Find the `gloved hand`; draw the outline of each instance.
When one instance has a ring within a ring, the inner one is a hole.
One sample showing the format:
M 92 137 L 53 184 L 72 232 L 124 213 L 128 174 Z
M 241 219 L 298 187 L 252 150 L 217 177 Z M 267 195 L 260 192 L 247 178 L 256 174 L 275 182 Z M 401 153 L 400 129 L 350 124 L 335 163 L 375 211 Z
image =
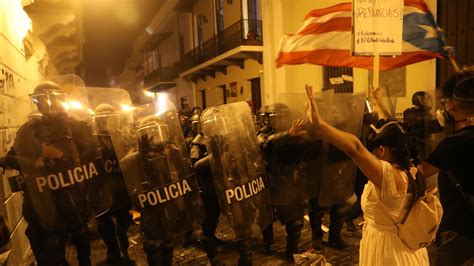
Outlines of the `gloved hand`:
M 42 147 L 41 145 L 42 151 L 42 157 L 48 158 L 51 159 L 59 159 L 63 157 L 64 156 L 64 152 L 60 150 L 56 147 L 53 145 L 49 143 L 42 143 Z
M 148 154 L 151 150 L 150 144 L 149 142 L 148 135 L 146 134 L 142 134 L 144 135 L 141 135 L 138 141 L 139 150 L 140 154 L 144 156 L 144 155 Z

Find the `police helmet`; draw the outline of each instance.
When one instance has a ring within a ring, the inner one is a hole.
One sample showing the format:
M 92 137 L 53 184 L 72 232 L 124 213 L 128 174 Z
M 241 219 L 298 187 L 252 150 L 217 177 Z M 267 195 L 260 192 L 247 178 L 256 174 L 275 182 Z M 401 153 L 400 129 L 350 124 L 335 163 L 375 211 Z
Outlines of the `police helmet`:
M 116 112 L 115 108 L 111 105 L 107 103 L 103 103 L 96 106 L 96 108 L 94 110 L 95 115 L 111 115 L 116 114 Z
M 192 131 L 196 134 L 201 133 L 202 129 L 201 124 L 200 118 L 201 120 L 201 113 L 197 113 L 197 112 L 193 114 L 190 119 Z
M 417 91 L 419 92 L 415 92 L 412 97 L 412 104 L 417 107 L 420 108 L 427 110 L 430 110 L 432 106 L 432 99 L 430 95 L 427 92 L 423 91 Z
M 196 106 L 196 108 L 195 106 L 192 110 L 192 114 L 194 115 L 197 114 L 201 115 L 202 111 L 202 110 L 201 108 Z
M 155 115 L 149 115 L 140 120 L 139 124 L 137 128 L 138 138 L 142 139 L 146 137 L 150 145 L 158 145 L 166 143 L 169 141 L 169 130 L 167 124 L 159 117 Z
M 118 119 L 116 110 L 115 109 L 112 105 L 106 103 L 102 103 L 97 106 L 94 110 L 94 124 L 96 133 L 102 132 L 103 133 L 108 131 L 108 126 L 111 126 L 112 120 L 113 119 Z
M 41 83 L 35 87 L 32 95 L 31 93 L 31 98 L 37 107 L 38 110 L 42 115 L 51 116 L 66 112 L 68 107 L 67 102 L 67 95 L 58 84 L 50 81 L 46 81 Z
M 291 121 L 290 120 L 290 110 L 287 105 L 286 105 L 282 103 L 274 103 L 268 107 L 267 112 L 269 116 L 269 122 L 271 127 L 277 131 L 283 131 L 288 130 Z

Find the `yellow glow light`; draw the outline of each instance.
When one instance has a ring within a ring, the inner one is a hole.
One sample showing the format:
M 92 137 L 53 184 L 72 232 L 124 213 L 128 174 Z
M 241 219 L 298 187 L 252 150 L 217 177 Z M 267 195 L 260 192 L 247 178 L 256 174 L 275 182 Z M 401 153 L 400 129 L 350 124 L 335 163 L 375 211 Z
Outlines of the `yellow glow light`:
M 70 104 L 66 102 L 63 102 L 61 103 L 62 105 L 65 109 L 66 110 L 72 109 L 71 108 Z
M 168 95 L 165 93 L 158 93 L 156 101 L 156 115 L 160 115 L 165 112 L 169 110 L 170 110 L 169 103 L 168 105 L 169 100 L 168 99 Z
M 120 104 L 122 111 L 126 112 L 130 112 L 134 110 L 136 108 L 129 105 L 125 104 Z
M 146 96 L 152 98 L 156 97 L 155 96 L 155 93 L 144 90 L 145 97 Z
M 81 109 L 83 108 L 82 104 L 76 101 L 69 101 L 69 106 L 70 104 L 71 108 L 76 109 Z

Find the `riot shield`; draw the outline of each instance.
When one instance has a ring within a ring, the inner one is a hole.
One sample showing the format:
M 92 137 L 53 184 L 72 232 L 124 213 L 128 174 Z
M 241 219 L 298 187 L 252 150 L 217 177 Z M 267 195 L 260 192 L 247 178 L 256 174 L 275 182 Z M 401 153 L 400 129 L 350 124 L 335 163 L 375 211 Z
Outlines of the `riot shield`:
M 133 112 L 133 122 L 124 128 L 131 130 L 127 133 L 132 138 L 123 138 L 124 131 L 110 130 L 111 137 L 115 148 L 124 180 L 133 205 L 140 214 L 140 219 L 141 228 L 147 238 L 153 240 L 167 240 L 190 231 L 200 226 L 203 219 L 203 210 L 196 179 L 192 171 L 190 160 L 176 111 L 171 108 L 165 111 L 158 103 L 152 102 L 151 103 L 135 106 Z M 111 124 L 111 128 L 120 126 Z
M 69 101 L 68 103 L 69 107 L 68 113 L 70 116 L 79 120 L 87 121 L 90 123 L 93 121 L 89 120 L 93 117 L 90 115 L 94 112 L 89 108 L 88 96 L 85 88 L 85 84 L 83 80 L 78 76 L 74 74 L 66 74 L 64 75 L 59 75 L 52 78 L 51 80 L 61 86 L 64 92 L 68 95 Z
M 36 87 L 31 97 L 41 115 L 29 120 L 18 130 L 15 142 L 13 146 L 15 159 L 18 163 L 23 179 L 23 188 L 26 196 L 31 203 L 39 223 L 48 231 L 59 230 L 81 226 L 87 222 L 92 215 L 106 211 L 110 206 L 110 195 L 108 189 L 103 186 L 104 178 L 100 153 L 89 122 L 91 120 L 87 102 L 79 102 L 85 97 L 72 98 L 71 94 L 77 96 L 84 92 L 81 88 L 68 88 L 69 96 L 61 87 L 51 83 L 43 84 Z M 71 112 L 80 114 L 86 120 L 79 120 L 71 116 Z M 88 113 L 89 117 L 84 116 Z
M 426 115 L 424 116 L 425 132 L 425 144 L 424 155 L 423 159 L 425 159 L 428 155 L 432 153 L 435 148 L 439 143 L 439 142 L 447 136 L 445 129 L 441 126 L 437 120 L 436 115 L 436 110 L 440 109 L 442 108 L 441 103 L 441 99 L 440 101 L 441 96 L 437 94 L 437 91 L 430 90 L 432 91 L 425 91 L 430 97 L 432 103 L 430 108 L 426 111 Z
M 268 175 L 271 191 L 272 203 L 278 205 L 299 203 L 318 197 L 321 177 L 321 156 L 322 138 L 317 132 L 315 127 L 308 123 L 305 124 L 302 135 L 295 137 L 288 137 L 286 133 L 296 119 L 306 120 L 306 111 L 303 103 L 307 100 L 307 95 L 300 93 L 279 94 L 279 103 L 271 106 L 268 110 L 273 110 L 275 106 L 282 105 L 286 106 L 287 110 L 286 114 L 281 114 L 280 122 L 275 119 L 270 118 L 270 124 L 277 132 L 273 137 L 269 137 L 265 145 L 264 152 L 265 158 L 268 163 Z
M 354 193 L 355 177 L 357 168 L 353 161 L 342 152 L 326 141 L 324 141 L 323 145 L 322 162 L 322 175 L 320 187 L 319 202 L 320 206 L 328 206 L 344 202 L 347 199 Z M 365 94 L 337 93 L 330 91 L 323 91 L 315 95 L 316 100 L 321 116 L 330 124 L 338 128 L 350 133 L 360 137 L 364 112 Z
M 211 158 L 210 164 L 214 183 L 221 209 L 228 219 L 236 235 L 237 239 L 250 236 L 252 224 L 256 224 L 263 229 L 272 222 L 272 210 L 268 185 L 266 179 L 264 165 L 260 149 L 258 145 L 254 125 L 249 106 L 244 102 L 227 104 L 207 109 L 203 112 L 201 119 L 203 133 L 206 139 L 206 146 Z
M 107 185 L 111 193 L 111 199 L 112 203 L 111 210 L 129 209 L 131 204 L 127 189 L 121 172 L 111 137 L 110 131 L 117 131 L 116 135 L 124 139 L 131 137 L 127 133 L 126 127 L 131 118 L 131 101 L 129 93 L 125 89 L 115 88 L 86 87 L 86 89 L 90 106 L 93 111 L 93 127 L 94 135 L 98 141 L 104 165 L 104 171 L 106 178 Z

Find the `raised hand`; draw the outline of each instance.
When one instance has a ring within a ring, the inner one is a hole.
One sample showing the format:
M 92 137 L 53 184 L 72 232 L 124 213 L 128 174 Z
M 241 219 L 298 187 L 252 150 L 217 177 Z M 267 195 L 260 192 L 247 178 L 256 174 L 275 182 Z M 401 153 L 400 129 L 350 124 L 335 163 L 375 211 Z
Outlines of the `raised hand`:
M 321 124 L 322 120 L 322 119 L 316 106 L 313 97 L 313 89 L 311 85 L 306 84 L 305 87 L 308 98 L 308 100 L 305 105 L 307 117 L 309 122 L 317 126 Z
M 147 155 L 151 150 L 150 144 L 149 141 L 148 134 L 144 134 L 140 136 L 138 142 L 139 150 L 140 154 L 145 155 Z
M 289 135 L 293 137 L 301 137 L 305 135 L 306 133 L 306 131 L 304 129 L 305 125 L 305 121 L 301 120 L 302 119 L 298 119 L 294 121 L 291 127 L 288 132 Z

